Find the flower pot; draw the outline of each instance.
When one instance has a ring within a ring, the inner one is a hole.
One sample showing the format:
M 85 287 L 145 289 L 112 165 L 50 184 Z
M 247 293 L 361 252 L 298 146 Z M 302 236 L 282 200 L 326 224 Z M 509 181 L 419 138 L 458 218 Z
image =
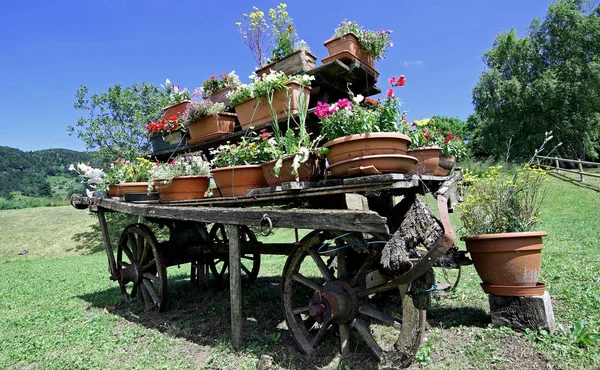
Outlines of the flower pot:
M 234 106 L 242 129 L 247 129 L 250 125 L 255 126 L 272 121 L 271 120 L 269 105 L 267 99 L 263 97 L 259 100 L 253 98 Z M 289 99 L 285 88 L 281 90 L 277 91 L 273 94 L 273 108 L 277 114 L 277 118 L 280 119 L 288 115 L 293 115 L 298 113 L 298 107 L 297 103 L 299 95 L 303 93 L 306 100 L 306 104 L 308 107 L 310 96 L 310 87 L 304 87 L 304 91 L 300 91 L 300 85 L 296 83 L 289 83 L 285 85 L 289 90 Z M 288 102 L 289 104 L 289 112 L 288 109 Z
M 518 232 L 516 233 L 507 233 L 475 235 L 464 237 L 467 250 L 470 254 L 476 269 L 484 284 L 503 286 L 536 286 L 538 280 L 541 264 L 542 237 L 548 234 L 544 232 Z
M 432 175 L 437 168 L 439 163 L 439 154 L 442 148 L 433 146 L 434 147 L 424 147 L 412 149 L 407 151 L 407 155 L 417 158 L 418 162 L 408 174 L 427 175 Z
M 163 136 L 160 135 L 151 137 L 150 139 L 152 147 L 154 152 L 169 150 L 173 150 L 179 147 L 185 146 L 187 143 L 184 131 L 179 130 L 174 132 L 167 134 Z
M 330 60 L 331 57 L 344 55 L 345 53 L 349 53 L 364 64 L 373 69 L 375 63 L 374 59 L 358 40 L 357 36 L 352 33 L 348 33 L 340 37 L 337 37 L 327 40 L 324 44 L 328 51 L 330 57 L 323 60 L 323 64 Z
M 136 193 L 147 193 L 148 191 L 148 183 L 146 182 L 129 182 L 127 183 L 122 183 L 117 185 L 122 195 Z
M 204 96 L 203 98 L 210 101 L 214 104 L 218 103 L 222 103 L 226 106 L 230 106 L 230 101 L 227 97 L 227 94 L 231 91 L 235 90 L 236 89 L 230 87 L 226 87 L 226 88 L 213 92 L 212 94 L 208 96 Z
M 296 176 L 292 174 L 292 167 L 294 156 L 283 157 L 282 166 L 280 170 L 279 176 L 275 176 L 274 168 L 277 161 L 276 160 L 267 162 L 261 164 L 264 176 L 269 186 L 278 186 L 285 182 L 296 182 Z M 309 181 L 313 181 L 321 179 L 325 170 L 324 160 L 313 154 L 311 154 L 308 160 L 304 163 L 302 163 L 298 169 L 298 181 L 304 182 Z
M 410 156 L 399 154 L 382 154 L 380 155 L 375 155 L 359 157 L 339 162 L 333 165 L 328 167 L 328 169 L 334 177 L 356 176 L 373 175 L 384 173 L 405 173 L 412 169 L 417 162 L 416 158 Z
M 211 170 L 211 173 L 221 195 L 226 197 L 237 196 L 245 196 L 247 190 L 264 187 L 266 187 L 267 183 L 265 179 L 261 165 L 243 165 L 239 166 L 219 168 Z
M 259 77 L 271 71 L 279 71 L 283 72 L 287 75 L 292 75 L 306 72 L 315 68 L 316 56 L 309 52 L 304 50 L 297 50 L 297 51 L 283 58 L 268 64 L 257 70 L 256 73 Z
M 346 161 L 354 158 L 385 154 L 397 154 L 406 155 L 408 146 L 412 142 L 408 136 L 398 133 L 368 133 L 364 134 L 351 135 L 337 138 L 326 143 L 322 146 L 329 149 L 329 151 L 326 156 L 330 167 L 339 162 Z
M 456 160 L 455 156 L 440 156 L 438 165 L 434 171 L 433 174 L 435 176 L 447 176 L 453 168 L 455 164 Z
M 118 184 L 110 184 L 107 191 L 107 195 L 110 197 L 122 197 L 123 195 L 123 194 Z
M 201 176 L 181 176 L 173 178 L 171 183 L 165 184 L 161 184 L 161 179 L 156 179 L 155 181 L 160 196 L 160 200 L 163 201 L 191 200 L 204 198 L 207 189 L 208 189 L 210 182 L 210 177 L 205 175 Z
M 215 115 L 209 115 L 189 125 L 189 131 L 191 139 L 187 141 L 190 144 L 194 144 L 205 141 L 225 135 L 234 131 L 236 114 L 222 112 Z
M 534 286 L 508 286 L 496 285 L 480 284 L 485 293 L 494 295 L 499 296 L 509 296 L 513 297 L 528 296 L 543 296 L 545 289 L 545 283 L 539 282 Z
M 178 117 L 182 115 L 188 108 L 191 103 L 191 101 L 187 100 L 177 103 L 176 103 L 167 107 L 163 108 L 164 114 L 167 118 L 169 118 L 174 115 Z

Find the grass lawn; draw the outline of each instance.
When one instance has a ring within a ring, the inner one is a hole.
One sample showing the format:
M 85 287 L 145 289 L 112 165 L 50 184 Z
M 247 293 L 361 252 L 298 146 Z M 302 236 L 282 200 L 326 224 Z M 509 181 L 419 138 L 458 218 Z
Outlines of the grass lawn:
M 259 279 L 252 286 L 244 286 L 245 346 L 236 352 L 230 345 L 228 286 L 199 287 L 189 283 L 189 265 L 168 268 L 170 309 L 164 314 L 147 313 L 136 305 L 121 303 L 118 283 L 109 280 L 106 259 L 93 216 L 68 206 L 60 207 L 0 211 L 0 368 L 33 368 L 54 369 L 77 368 L 103 368 L 158 369 L 162 368 L 253 369 L 261 353 L 274 357 L 275 368 L 315 368 L 370 369 L 378 367 L 364 345 L 352 345 L 353 354 L 343 365 L 338 362 L 336 337 L 325 341 L 316 358 L 308 358 L 300 353 L 285 326 L 279 297 L 281 276 L 285 257 L 263 255 Z M 550 234 L 544 240 L 543 261 L 541 277 L 553 298 L 554 311 L 559 328 L 553 335 L 543 332 L 515 333 L 507 328 L 491 328 L 487 298 L 479 286 L 480 281 L 472 266 L 465 267 L 458 287 L 454 293 L 439 293 L 439 301 L 428 313 L 429 327 L 422 347 L 412 368 L 451 369 L 510 368 L 600 368 L 600 340 L 597 335 L 600 324 L 600 210 L 598 206 L 600 194 L 588 178 L 583 186 L 576 181 L 570 182 L 553 175 L 550 180 L 551 189 L 544 208 L 542 229 Z M 293 231 L 278 229 L 273 238 L 289 241 L 293 238 Z M 437 271 L 439 281 L 456 279 L 456 271 Z M 456 215 L 452 215 L 453 226 L 458 230 L 460 224 Z M 105 311 L 105 306 L 117 306 L 111 314 Z M 387 328 L 387 335 L 396 335 L 392 328 Z M 18 255 L 22 249 L 28 249 L 28 254 Z M 136 220 L 122 220 L 123 225 Z

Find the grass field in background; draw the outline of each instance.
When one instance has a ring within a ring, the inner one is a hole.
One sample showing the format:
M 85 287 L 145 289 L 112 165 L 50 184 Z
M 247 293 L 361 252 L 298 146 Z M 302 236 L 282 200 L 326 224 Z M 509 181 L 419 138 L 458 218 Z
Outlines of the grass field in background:
M 108 368 L 157 369 L 161 368 L 252 369 L 262 353 L 273 356 L 276 368 L 316 368 L 370 369 L 378 366 L 362 345 L 352 344 L 353 354 L 342 366 L 336 356 L 337 342 L 335 337 L 324 343 L 317 358 L 303 357 L 283 323 L 279 285 L 285 257 L 263 255 L 259 279 L 252 286 L 244 286 L 245 346 L 236 352 L 230 345 L 228 285 L 202 288 L 189 283 L 189 264 L 168 268 L 170 309 L 164 314 L 147 313 L 136 305 L 121 303 L 118 283 L 109 280 L 107 261 L 94 218 L 86 212 L 67 207 L 60 207 L 0 211 L 0 368 L 22 369 Z M 541 277 L 553 299 L 554 311 L 559 328 L 553 335 L 543 332 L 515 333 L 507 328 L 491 328 L 487 298 L 479 286 L 480 281 L 472 265 L 465 268 L 455 293 L 440 293 L 436 305 L 428 311 L 429 329 L 413 368 L 465 369 L 496 368 L 600 368 L 600 341 L 597 336 L 600 319 L 600 219 L 599 194 L 592 179 L 580 185 L 576 176 L 551 175 L 550 192 L 543 209 L 541 229 L 548 232 L 544 245 Z M 277 230 L 273 239 L 289 241 L 294 239 L 292 230 Z M 436 271 L 439 281 L 456 279 L 456 271 Z M 456 215 L 451 215 L 454 227 L 460 235 L 460 224 Z M 116 312 L 109 314 L 104 311 L 105 306 L 117 306 Z M 22 249 L 29 249 L 27 254 L 18 256 Z M 120 220 L 124 224 L 136 220 Z

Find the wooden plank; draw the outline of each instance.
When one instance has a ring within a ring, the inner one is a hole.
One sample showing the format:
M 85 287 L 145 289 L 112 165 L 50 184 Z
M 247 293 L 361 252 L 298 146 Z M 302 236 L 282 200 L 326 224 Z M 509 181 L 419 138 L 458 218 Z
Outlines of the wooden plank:
M 108 260 L 108 269 L 110 273 L 112 278 L 117 278 L 119 277 L 115 260 L 113 249 L 110 238 L 110 234 L 108 228 L 105 216 L 103 210 L 98 210 L 98 217 L 102 235 L 107 256 Z
M 240 240 L 241 234 L 239 225 L 226 225 L 229 232 L 229 273 L 230 295 L 231 319 L 232 341 L 233 347 L 237 349 L 241 347 L 243 343 L 243 328 L 242 305 L 242 293 L 240 263 L 241 255 L 240 247 L 241 245 Z
M 327 230 L 336 230 L 370 232 L 387 232 L 386 219 L 373 212 L 346 210 L 296 209 L 282 210 L 278 209 L 246 208 L 201 207 L 156 205 L 127 203 L 98 197 L 95 201 L 97 206 L 111 210 L 146 217 L 180 220 L 184 221 L 215 222 L 238 225 L 258 225 L 264 214 L 268 214 L 275 228 L 297 228 Z

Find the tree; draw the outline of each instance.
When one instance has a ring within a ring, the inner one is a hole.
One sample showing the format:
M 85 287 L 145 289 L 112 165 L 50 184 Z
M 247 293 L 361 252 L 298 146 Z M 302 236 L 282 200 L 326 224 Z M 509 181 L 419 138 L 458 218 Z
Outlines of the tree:
M 474 146 L 495 157 L 506 156 L 508 149 L 512 158 L 525 158 L 531 156 L 543 141 L 545 132 L 552 131 L 557 140 L 563 143 L 560 152 L 564 157 L 597 158 L 600 145 L 600 40 L 600 7 L 589 8 L 585 0 L 560 0 L 551 4 L 543 21 L 534 19 L 526 36 L 520 39 L 514 30 L 498 35 L 491 49 L 484 54 L 485 69 L 473 91 L 473 99 L 476 115 L 467 125 L 474 128 Z
M 145 131 L 145 126 L 152 121 L 158 120 L 161 116 L 163 107 L 168 105 L 168 95 L 157 87 L 148 83 L 143 83 L 124 88 L 117 84 L 109 89 L 107 93 L 95 94 L 88 97 L 89 92 L 87 87 L 82 86 L 77 90 L 74 108 L 84 112 L 85 116 L 79 118 L 75 126 L 68 126 L 67 131 L 71 134 L 76 133 L 85 143 L 88 149 L 97 150 L 98 161 L 102 164 L 107 164 L 120 157 L 131 160 L 148 152 L 150 148 L 150 143 Z
M 454 135 L 458 135 L 464 138 L 469 138 L 466 129 L 466 122 L 457 117 L 451 117 L 445 116 L 435 115 L 431 118 L 435 120 L 436 127 L 440 129 L 444 133 L 450 132 Z

